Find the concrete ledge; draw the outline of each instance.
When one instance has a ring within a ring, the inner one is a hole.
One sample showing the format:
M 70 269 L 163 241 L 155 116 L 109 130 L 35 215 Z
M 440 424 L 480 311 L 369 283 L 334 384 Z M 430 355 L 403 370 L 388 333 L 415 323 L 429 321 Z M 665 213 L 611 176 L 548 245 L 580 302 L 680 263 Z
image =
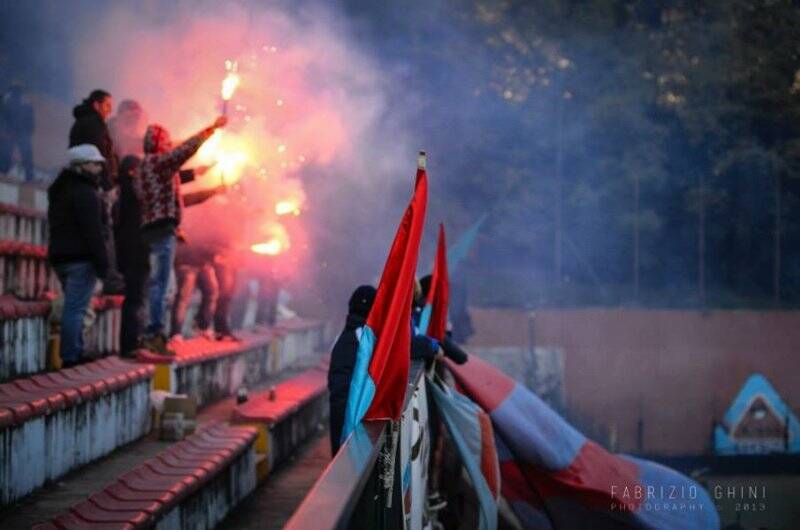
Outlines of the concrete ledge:
M 327 345 L 324 342 L 324 325 L 318 321 L 295 317 L 289 319 L 278 321 L 271 330 L 275 335 L 281 339 L 279 345 L 282 354 L 286 357 L 288 362 L 295 362 L 291 357 L 294 352 L 301 352 L 301 354 L 325 350 Z M 286 350 L 285 354 L 282 350 Z
M 0 385 L 0 504 L 6 504 L 20 498 L 49 481 L 56 479 L 73 469 L 103 456 L 120 446 L 139 438 L 148 432 L 150 419 L 149 396 L 153 367 L 129 363 L 115 358 L 108 358 L 75 368 L 58 371 Z
M 0 202 L 43 212 L 47 210 L 47 185 L 42 183 L 25 183 L 4 175 L 0 175 Z
M 0 381 L 24 375 L 40 372 L 46 368 L 47 338 L 47 321 L 50 311 L 50 304 L 46 302 L 28 302 L 19 300 L 12 296 L 4 295 L 0 297 Z
M 304 337 L 313 337 L 315 332 L 321 335 L 322 323 L 306 321 L 306 327 L 301 330 L 283 330 L 279 333 L 261 329 L 254 332 L 238 331 L 241 342 L 220 342 L 199 338 L 187 340 L 175 345 L 176 357 L 161 356 L 149 351 L 140 350 L 138 360 L 156 365 L 154 388 L 175 393 L 187 394 L 196 398 L 200 407 L 224 397 L 234 395 L 241 386 L 250 388 L 265 380 L 269 376 L 293 365 L 301 358 L 318 350 L 302 349 L 316 343 Z
M 34 301 L 25 301 L 10 295 L 0 295 L 0 381 L 33 374 L 44 371 L 48 366 L 48 351 L 49 319 L 53 303 L 44 300 Z M 92 305 L 94 320 L 85 334 L 85 346 L 90 358 L 102 357 L 119 353 L 119 332 L 121 324 L 121 314 L 122 296 L 102 296 L 93 298 Z M 50 364 L 51 368 L 60 366 Z
M 93 494 L 86 500 L 72 506 L 69 511 L 56 517 L 51 522 L 33 526 L 39 530 L 56 528 L 61 530 L 151 528 L 162 530 L 211 530 L 242 500 L 254 489 L 256 484 L 254 442 L 256 434 L 254 429 L 216 424 L 192 435 L 122 476 L 103 490 Z
M 49 290 L 57 290 L 57 280 L 50 268 L 46 258 L 47 252 L 46 246 L 17 241 L 0 240 L 0 294 L 13 294 L 20 298 L 27 299 L 39 299 Z
M 105 295 L 93 298 L 91 306 L 95 316 L 95 320 L 86 332 L 84 337 L 86 350 L 96 356 L 116 355 L 120 353 L 119 338 L 121 326 L 121 310 L 124 297 L 120 295 Z
M 249 401 L 236 407 L 232 414 L 232 423 L 254 426 L 258 431 L 256 450 L 260 457 L 257 470 L 259 480 L 263 480 L 276 465 L 286 460 L 295 450 L 302 443 L 316 431 L 319 424 L 327 418 L 328 413 L 327 392 L 327 372 L 319 368 L 313 368 L 287 380 L 270 390 L 253 395 Z
M 0 203 L 0 240 L 16 241 L 36 245 L 45 245 L 47 241 L 47 224 L 45 212 L 19 206 L 12 204 Z

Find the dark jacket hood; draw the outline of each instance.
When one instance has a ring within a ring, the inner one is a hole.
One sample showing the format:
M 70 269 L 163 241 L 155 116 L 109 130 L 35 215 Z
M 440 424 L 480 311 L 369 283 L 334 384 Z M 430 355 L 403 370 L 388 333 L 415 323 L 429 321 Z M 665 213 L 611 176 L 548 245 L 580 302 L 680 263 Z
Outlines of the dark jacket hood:
M 94 115 L 98 118 L 102 120 L 101 116 L 94 108 L 90 102 L 85 100 L 80 104 L 73 108 L 73 114 L 74 118 L 79 119 L 88 117 Z

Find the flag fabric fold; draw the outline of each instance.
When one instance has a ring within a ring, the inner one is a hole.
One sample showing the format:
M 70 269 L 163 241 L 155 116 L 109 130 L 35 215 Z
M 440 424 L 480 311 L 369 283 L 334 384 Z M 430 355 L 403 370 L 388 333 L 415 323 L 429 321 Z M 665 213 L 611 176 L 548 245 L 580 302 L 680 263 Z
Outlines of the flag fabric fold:
M 427 295 L 420 320 L 419 328 L 421 332 L 441 343 L 445 338 L 448 316 L 449 290 L 449 282 L 446 239 L 444 225 L 440 222 L 437 246 L 437 252 L 432 274 L 430 288 Z
M 492 426 L 489 415 L 467 397 L 428 377 L 427 382 L 435 401 L 438 411 L 450 434 L 476 493 L 480 508 L 479 530 L 496 530 L 498 519 L 498 499 L 500 492 L 500 473 Z
M 396 420 L 400 417 L 410 365 L 411 313 L 414 278 L 427 205 L 427 176 L 424 168 L 418 168 L 414 193 L 401 221 L 388 255 L 371 311 L 360 333 L 358 350 L 346 408 L 342 440 L 343 442 L 361 420 L 389 419 Z
M 502 479 L 502 493 L 526 529 L 614 528 L 655 528 L 668 530 L 689 529 L 718 529 L 720 522 L 714 503 L 704 488 L 688 477 L 651 461 L 610 453 L 580 433 L 533 393 L 473 354 L 465 365 L 447 364 L 461 390 L 490 415 L 494 429 Z

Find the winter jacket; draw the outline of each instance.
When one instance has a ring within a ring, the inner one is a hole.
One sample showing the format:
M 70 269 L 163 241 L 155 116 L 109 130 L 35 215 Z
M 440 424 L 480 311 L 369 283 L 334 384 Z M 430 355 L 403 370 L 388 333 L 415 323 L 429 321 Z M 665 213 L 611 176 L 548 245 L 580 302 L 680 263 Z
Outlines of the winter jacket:
M 49 242 L 49 260 L 54 264 L 82 261 L 89 261 L 94 265 L 96 274 L 101 278 L 105 278 L 109 265 L 109 261 L 105 244 L 106 227 L 102 220 L 102 204 L 98 193 L 99 187 L 96 177 L 65 168 L 48 189 L 48 221 L 50 233 Z
M 346 402 L 348 396 L 359 344 L 359 336 L 356 331 L 365 325 L 367 319 L 357 315 L 349 314 L 345 326 L 332 350 L 328 375 L 328 387 L 331 402 L 338 401 Z
M 141 236 L 141 208 L 134 189 L 134 181 L 140 177 L 138 167 L 132 177 L 127 170 L 127 165 L 140 163 L 134 158 L 123 160 L 118 180 L 120 192 L 119 198 L 115 205 L 114 226 L 116 250 L 118 263 L 121 270 L 140 269 L 146 267 L 149 262 L 149 250 Z
M 84 144 L 90 144 L 95 145 L 106 160 L 105 181 L 103 187 L 108 188 L 116 181 L 117 173 L 117 160 L 112 140 L 106 123 L 87 100 L 73 109 L 73 114 L 75 121 L 69 133 L 69 147 Z
M 213 134 L 213 128 L 207 128 L 173 149 L 167 133 L 161 126 L 151 125 L 147 130 L 144 147 L 145 153 L 139 178 L 135 183 L 135 189 L 141 205 L 142 230 L 154 230 L 166 227 L 173 229 L 180 225 L 183 206 L 183 201 L 180 190 L 181 178 L 179 170 L 184 163 L 195 154 L 205 140 Z
M 329 402 L 329 429 L 332 455 L 338 451 L 340 444 L 340 439 L 344 424 L 344 419 L 354 367 L 359 346 L 360 329 L 366 324 L 366 318 L 351 313 L 347 318 L 345 326 L 334 346 L 331 355 L 328 376 Z

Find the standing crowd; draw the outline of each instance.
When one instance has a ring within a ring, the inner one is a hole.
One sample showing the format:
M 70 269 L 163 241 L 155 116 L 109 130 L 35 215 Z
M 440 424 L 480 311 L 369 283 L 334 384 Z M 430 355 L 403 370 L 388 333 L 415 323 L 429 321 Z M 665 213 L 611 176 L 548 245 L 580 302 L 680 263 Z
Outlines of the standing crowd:
M 238 340 L 230 333 L 228 313 L 234 287 L 234 273 L 218 248 L 189 243 L 181 232 L 182 208 L 199 204 L 227 190 L 222 186 L 183 195 L 180 187 L 206 172 L 208 165 L 184 170 L 184 165 L 216 130 L 227 125 L 227 118 L 222 116 L 183 142 L 174 144 L 168 131 L 159 124 L 144 125 L 144 111 L 135 100 L 122 101 L 112 119 L 113 98 L 106 90 L 95 90 L 72 111 L 75 119 L 69 134 L 68 163 L 48 189 L 49 259 L 62 285 L 64 305 L 61 321 L 61 356 L 64 367 L 79 364 L 83 359 L 83 321 L 98 280 L 102 281 L 105 294 L 124 294 L 120 340 L 121 357 L 133 357 L 137 349 L 145 348 L 167 356 L 174 355 L 167 336 L 168 295 L 171 278 L 178 276 L 177 296 L 170 320 L 173 341 L 180 340 L 187 308 L 195 283 L 201 287 L 202 303 L 195 322 L 199 333 L 217 340 Z M 180 262 L 175 276 L 176 255 Z

